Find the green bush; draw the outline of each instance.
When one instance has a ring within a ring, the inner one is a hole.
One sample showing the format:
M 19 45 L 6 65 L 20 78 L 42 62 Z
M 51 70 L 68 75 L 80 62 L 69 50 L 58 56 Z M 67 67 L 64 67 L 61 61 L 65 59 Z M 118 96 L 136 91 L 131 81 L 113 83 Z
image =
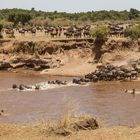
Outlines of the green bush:
M 2 26 L 2 28 L 12 28 L 13 27 L 13 23 L 11 22 L 9 22 L 5 20 L 0 20 L 0 26 Z
M 8 20 L 9 22 L 13 22 L 15 24 L 13 25 L 17 25 L 20 21 L 24 26 L 24 24 L 29 22 L 32 18 L 30 14 L 24 11 L 20 11 L 16 12 L 15 11 L 8 14 Z
M 128 28 L 126 29 L 124 33 L 125 37 L 129 37 L 133 40 L 137 40 L 136 39 L 140 38 L 140 26 L 136 26 L 138 27 Z
M 91 29 L 91 35 L 97 39 L 98 40 L 103 40 L 107 37 L 108 33 L 107 28 L 104 26 L 98 26 L 95 28 Z

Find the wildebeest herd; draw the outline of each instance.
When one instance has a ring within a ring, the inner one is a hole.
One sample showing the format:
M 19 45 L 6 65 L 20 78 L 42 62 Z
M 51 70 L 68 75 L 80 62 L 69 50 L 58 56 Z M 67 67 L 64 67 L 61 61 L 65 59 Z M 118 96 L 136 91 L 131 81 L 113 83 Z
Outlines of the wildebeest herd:
M 81 37 L 87 38 L 91 37 L 90 31 L 91 27 L 92 26 L 86 25 L 82 27 L 75 26 L 77 25 L 67 27 L 63 26 L 58 26 L 49 25 L 45 26 L 27 27 L 29 28 L 25 27 L 21 28 L 4 28 L 3 33 L 5 33 L 7 37 L 8 36 L 15 37 L 15 34 L 18 33 L 22 36 L 26 36 L 27 33 L 29 33 L 33 36 L 35 36 L 38 34 L 36 33 L 41 33 L 45 36 L 53 38 L 58 38 L 63 37 L 70 38 L 74 37 L 72 38 L 83 38 Z
M 131 80 L 129 81 L 137 79 L 139 72 L 140 74 L 140 69 L 135 66 L 131 68 L 127 68 L 122 66 L 119 67 L 111 65 L 106 65 L 108 66 L 100 66 L 96 68 L 98 69 L 93 72 L 88 74 L 84 77 L 80 79 L 73 79 L 73 83 L 80 84 L 84 82 L 91 82 L 106 81 L 120 81 Z
M 52 38 L 59 38 L 63 37 L 68 38 L 88 38 L 92 37 L 91 32 L 92 27 L 94 29 L 97 25 L 93 27 L 91 25 L 79 26 L 74 25 L 72 26 L 60 26 L 48 25 L 46 26 L 42 26 L 26 27 L 18 28 L 20 27 L 12 28 L 4 28 L 3 31 L 7 37 L 15 37 L 15 34 L 18 33 L 19 33 L 20 36 L 26 36 L 27 33 L 33 35 L 31 36 L 36 36 L 38 32 L 39 33 L 42 33 L 42 35 Z M 111 36 L 123 36 L 126 28 L 130 28 L 132 26 L 130 25 L 125 26 L 124 24 L 107 24 L 106 26 L 108 30 L 108 35 Z
M 81 78 L 77 79 L 74 79 L 70 82 L 73 84 L 80 85 L 84 85 L 90 82 L 94 82 L 93 83 L 100 81 L 118 81 L 133 80 L 137 79 L 138 76 L 140 72 L 140 69 L 138 68 L 134 65 L 133 67 L 129 68 L 127 68 L 123 66 L 118 67 L 116 66 L 110 65 L 104 66 L 100 65 L 102 66 L 98 66 L 97 68 L 98 69 L 93 72 L 88 74 Z M 21 91 L 31 89 L 35 90 L 39 90 L 42 89 L 43 84 L 38 84 L 33 86 L 25 85 L 21 84 L 18 86 L 14 84 L 13 87 L 13 89 L 17 89 Z M 65 81 L 57 80 L 55 81 L 48 81 L 47 84 L 50 85 L 57 85 L 61 86 L 68 85 L 69 82 Z

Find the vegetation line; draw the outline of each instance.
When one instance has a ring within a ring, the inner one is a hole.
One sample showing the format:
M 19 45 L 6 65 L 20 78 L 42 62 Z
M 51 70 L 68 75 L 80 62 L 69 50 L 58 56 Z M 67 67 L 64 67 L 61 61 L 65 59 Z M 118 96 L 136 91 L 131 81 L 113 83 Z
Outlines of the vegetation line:
M 75 13 L 58 12 L 56 11 L 53 12 L 37 11 L 33 8 L 30 10 L 16 9 L 16 8 L 14 9 L 4 9 L 0 10 L 0 21 L 6 23 L 4 24 L 8 24 L 12 23 L 15 26 L 20 23 L 25 24 L 30 22 L 32 24 L 37 23 L 41 24 L 41 23 L 45 24 L 49 22 L 52 22 L 58 24 L 66 24 L 76 22 L 79 24 L 80 23 L 85 22 L 106 21 L 104 20 L 110 21 L 114 20 L 115 21 L 122 21 L 135 20 L 139 21 L 140 19 L 140 11 L 137 10 L 132 8 L 128 11 L 124 10 L 125 11 L 113 11 L 115 10 L 108 11 L 104 10 L 100 11 L 94 11 Z

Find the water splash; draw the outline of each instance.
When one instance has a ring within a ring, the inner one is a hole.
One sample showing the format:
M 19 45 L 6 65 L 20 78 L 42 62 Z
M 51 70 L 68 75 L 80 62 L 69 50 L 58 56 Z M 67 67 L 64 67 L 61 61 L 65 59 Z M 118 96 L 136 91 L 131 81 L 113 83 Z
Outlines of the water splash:
M 39 90 L 46 90 L 59 88 L 66 87 L 81 86 L 88 86 L 89 84 L 88 83 L 79 85 L 80 84 L 75 84 L 71 82 L 68 82 L 66 85 L 60 84 L 61 85 L 57 84 L 48 84 L 48 82 L 40 82 L 42 83 L 38 83 L 34 85 L 31 85 L 27 86 L 31 88 L 25 88 L 24 90 L 16 89 L 19 91 L 37 91 L 36 87 L 39 87 L 38 91 Z

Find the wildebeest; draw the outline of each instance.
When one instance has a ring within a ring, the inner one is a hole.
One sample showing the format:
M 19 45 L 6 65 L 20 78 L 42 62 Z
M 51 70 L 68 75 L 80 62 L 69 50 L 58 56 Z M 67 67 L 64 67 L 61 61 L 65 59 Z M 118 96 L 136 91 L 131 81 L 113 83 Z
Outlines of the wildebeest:
M 19 29 L 18 31 L 21 35 L 25 36 L 25 30 L 23 29 Z
M 14 34 L 14 30 L 12 29 L 7 29 L 5 30 L 6 36 L 11 37 L 15 37 Z

